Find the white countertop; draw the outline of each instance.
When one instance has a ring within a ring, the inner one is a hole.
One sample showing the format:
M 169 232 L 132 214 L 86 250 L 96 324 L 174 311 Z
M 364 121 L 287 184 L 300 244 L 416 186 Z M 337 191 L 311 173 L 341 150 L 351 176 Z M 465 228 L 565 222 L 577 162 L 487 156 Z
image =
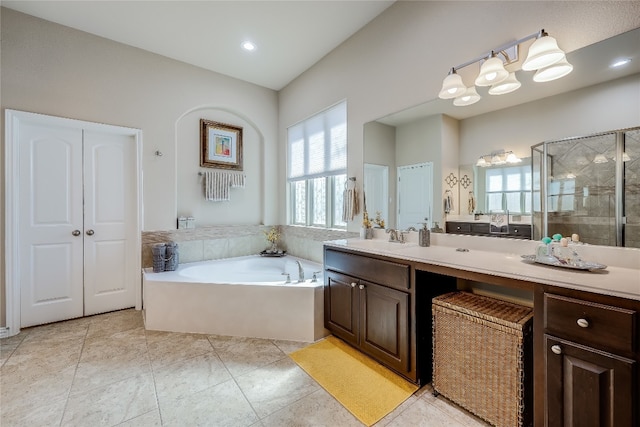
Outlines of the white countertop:
M 354 251 L 385 256 L 403 260 L 452 268 L 467 271 L 567 288 L 636 300 L 640 300 L 640 249 L 630 248 L 621 248 L 587 245 L 576 247 L 576 250 L 584 260 L 608 265 L 606 269 L 589 271 L 547 266 L 524 261 L 520 256 L 534 254 L 539 242 L 510 239 L 497 239 L 490 237 L 431 234 L 431 247 L 418 247 L 415 237 L 416 233 L 410 233 L 407 243 L 391 243 L 379 233 L 374 239 L 366 240 L 357 238 L 324 242 L 326 246 L 349 249 Z M 469 252 L 458 252 L 456 248 L 467 248 Z

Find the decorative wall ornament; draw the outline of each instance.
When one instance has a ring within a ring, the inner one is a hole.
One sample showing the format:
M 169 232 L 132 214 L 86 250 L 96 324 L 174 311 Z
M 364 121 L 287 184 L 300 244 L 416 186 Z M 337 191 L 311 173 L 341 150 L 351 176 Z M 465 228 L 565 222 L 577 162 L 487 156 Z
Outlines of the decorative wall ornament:
M 467 189 L 472 183 L 471 179 L 465 174 L 460 180 L 460 184 L 462 185 L 464 189 Z
M 458 178 L 452 173 L 451 173 L 445 178 L 445 182 L 450 186 L 448 187 L 453 188 L 458 182 Z

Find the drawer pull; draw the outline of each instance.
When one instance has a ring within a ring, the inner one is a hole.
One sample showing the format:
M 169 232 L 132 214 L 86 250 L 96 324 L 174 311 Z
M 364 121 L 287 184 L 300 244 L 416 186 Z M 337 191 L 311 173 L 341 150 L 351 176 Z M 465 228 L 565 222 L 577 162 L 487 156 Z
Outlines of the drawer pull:
M 359 286 L 360 291 L 361 289 L 362 291 L 365 287 L 365 285 L 361 284 Z
M 551 348 L 552 352 L 558 355 L 562 353 L 562 350 L 560 346 L 558 345 L 553 345 Z
M 589 326 L 589 321 L 583 318 L 579 318 L 577 321 L 577 323 L 580 327 L 584 328 L 588 328 Z
M 351 285 L 352 288 L 355 288 L 356 284 L 355 282 L 352 282 Z

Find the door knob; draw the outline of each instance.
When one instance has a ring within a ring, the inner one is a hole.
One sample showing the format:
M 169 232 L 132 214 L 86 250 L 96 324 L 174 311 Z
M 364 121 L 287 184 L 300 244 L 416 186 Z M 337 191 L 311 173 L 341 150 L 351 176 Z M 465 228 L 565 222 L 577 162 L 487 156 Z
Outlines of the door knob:
M 560 345 L 552 345 L 551 348 L 552 352 L 558 355 L 562 353 L 562 349 L 561 349 Z
M 94 235 L 94 230 L 90 229 L 91 230 L 87 230 L 86 233 L 86 234 L 90 236 Z
M 79 230 L 74 230 L 72 233 L 73 236 L 79 236 L 81 233 L 81 231 Z

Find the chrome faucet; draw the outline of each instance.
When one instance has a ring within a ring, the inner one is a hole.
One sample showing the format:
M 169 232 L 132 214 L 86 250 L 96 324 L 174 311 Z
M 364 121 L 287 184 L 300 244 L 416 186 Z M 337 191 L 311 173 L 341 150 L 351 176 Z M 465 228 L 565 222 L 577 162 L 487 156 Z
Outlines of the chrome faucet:
M 298 265 L 299 272 L 299 276 L 298 283 L 300 283 L 304 282 L 305 278 L 304 270 L 300 261 L 296 260 L 296 262 Z
M 389 242 L 399 242 L 398 237 L 397 230 L 390 228 L 388 229 L 386 229 L 386 233 L 390 234 L 389 238 Z

